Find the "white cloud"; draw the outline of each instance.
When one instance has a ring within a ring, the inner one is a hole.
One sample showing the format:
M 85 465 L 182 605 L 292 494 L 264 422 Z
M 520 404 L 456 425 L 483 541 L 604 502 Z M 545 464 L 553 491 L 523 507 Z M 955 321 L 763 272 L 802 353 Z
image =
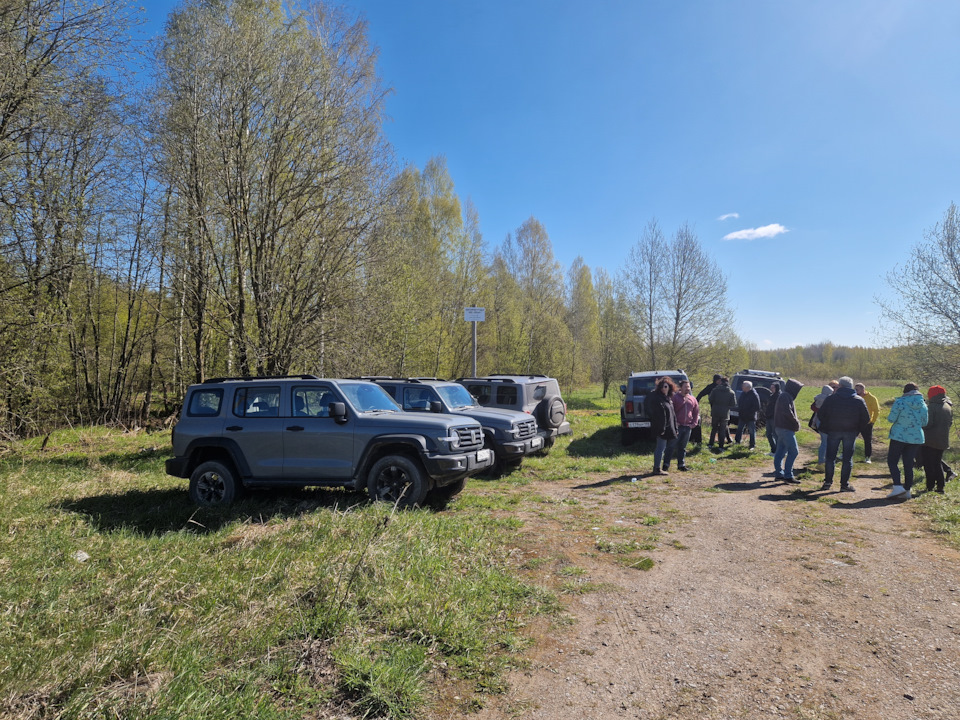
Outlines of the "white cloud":
M 773 341 L 769 339 L 764 339 L 761 344 L 766 346 L 768 347 L 772 347 L 773 345 Z
M 769 238 L 788 232 L 788 229 L 781 225 L 776 223 L 756 228 L 751 228 L 730 233 L 724 236 L 722 240 L 745 240 L 750 241 L 758 239 Z
M 721 222 L 731 218 L 735 219 L 739 219 L 739 213 L 734 212 L 730 213 L 724 214 L 717 218 Z

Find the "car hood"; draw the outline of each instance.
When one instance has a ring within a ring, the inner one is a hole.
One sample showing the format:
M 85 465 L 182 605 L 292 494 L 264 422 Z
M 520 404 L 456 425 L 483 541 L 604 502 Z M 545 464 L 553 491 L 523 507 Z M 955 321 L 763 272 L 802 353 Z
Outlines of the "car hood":
M 471 418 L 460 414 L 430 413 L 422 413 L 399 411 L 381 414 L 360 414 L 356 416 L 356 423 L 365 428 L 378 428 L 395 432 L 411 432 L 426 433 L 430 431 L 438 431 L 445 435 L 448 428 L 455 427 L 477 426 L 479 423 Z
M 511 427 L 513 424 L 526 422 L 533 419 L 532 415 L 518 411 L 500 408 L 469 407 L 452 411 L 456 414 L 469 417 L 475 419 L 485 426 L 496 427 Z

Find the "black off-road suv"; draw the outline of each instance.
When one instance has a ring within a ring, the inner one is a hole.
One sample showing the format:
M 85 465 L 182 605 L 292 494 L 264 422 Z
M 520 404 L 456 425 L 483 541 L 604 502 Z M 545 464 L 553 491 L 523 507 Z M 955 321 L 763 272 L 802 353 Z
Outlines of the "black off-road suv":
M 482 425 L 484 433 L 484 445 L 494 453 L 494 464 L 490 470 L 495 472 L 520 465 L 524 456 L 535 453 L 544 447 L 544 440 L 538 433 L 536 420 L 528 414 L 514 410 L 481 406 L 465 387 L 459 383 L 432 378 L 401 378 L 369 376 L 362 378 L 374 381 L 386 390 L 405 411 L 422 412 L 438 412 L 465 415 L 477 421 Z
M 485 448 L 481 424 L 466 416 L 404 413 L 382 388 L 370 381 L 327 379 L 311 376 L 214 378 L 188 388 L 181 415 L 172 435 L 174 458 L 166 461 L 166 473 L 189 480 L 189 495 L 196 504 L 208 506 L 229 505 L 247 488 L 285 486 L 344 486 L 358 491 L 366 489 L 372 498 L 407 507 L 422 505 L 426 500 L 441 504 L 463 489 L 466 478 L 492 466 L 494 453 Z
M 659 378 L 669 377 L 678 387 L 681 381 L 690 381 L 684 370 L 672 370 L 632 372 L 625 384 L 619 387 L 624 396 L 621 406 L 621 441 L 623 445 L 628 445 L 643 436 L 649 434 L 651 423 L 644 407 L 644 401 L 648 393 L 654 390 L 656 382 Z
M 738 401 L 742 392 L 742 385 L 745 380 L 752 382 L 754 389 L 765 388 L 768 392 L 773 384 L 779 384 L 782 390 L 786 387 L 780 372 L 746 369 L 734 374 L 729 385 L 735 391 Z M 739 411 L 734 407 L 730 412 L 729 423 L 736 426 L 739 420 Z M 766 419 L 764 413 L 760 412 L 757 422 L 758 429 L 764 427 Z M 769 395 L 765 396 L 761 390 L 761 401 L 765 402 Z
M 534 417 L 538 426 L 538 433 L 543 439 L 545 449 L 551 447 L 558 436 L 572 433 L 570 425 L 566 420 L 566 404 L 561 397 L 558 380 L 542 375 L 518 375 L 498 373 L 474 378 L 459 378 L 456 382 L 464 386 L 477 400 L 480 406 L 502 408 L 526 413 Z

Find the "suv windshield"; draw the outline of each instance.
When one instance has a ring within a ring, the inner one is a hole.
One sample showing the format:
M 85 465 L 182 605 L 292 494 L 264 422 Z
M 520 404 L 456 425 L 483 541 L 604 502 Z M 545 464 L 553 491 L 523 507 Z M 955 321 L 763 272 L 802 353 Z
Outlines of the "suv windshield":
M 474 407 L 479 405 L 463 385 L 452 384 L 434 387 L 447 405 L 454 409 L 466 407 Z
M 647 377 L 638 377 L 630 379 L 631 385 L 629 394 L 635 395 L 646 394 L 654 390 L 656 383 L 662 376 L 651 376 Z M 681 381 L 686 381 L 687 377 L 668 375 L 678 388 Z
M 352 383 L 344 382 L 340 386 L 350 403 L 358 412 L 391 411 L 401 410 L 399 406 L 380 386 L 367 382 Z

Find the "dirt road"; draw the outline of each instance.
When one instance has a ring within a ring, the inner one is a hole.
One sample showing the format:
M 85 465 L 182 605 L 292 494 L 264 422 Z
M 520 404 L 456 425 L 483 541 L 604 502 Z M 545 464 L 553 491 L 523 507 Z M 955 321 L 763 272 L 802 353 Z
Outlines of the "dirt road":
M 667 483 L 652 477 L 633 484 L 630 478 L 594 478 L 532 484 L 525 491 L 542 494 L 546 503 L 576 511 L 576 521 L 561 512 L 529 512 L 524 518 L 529 552 L 554 568 L 557 588 L 572 577 L 590 592 L 564 594 L 573 623 L 540 628 L 526 667 L 508 675 L 508 692 L 488 699 L 477 720 L 528 719 L 660 718 L 953 719 L 960 717 L 960 554 L 937 538 L 906 503 L 885 500 L 889 485 L 883 464 L 855 466 L 855 495 L 819 492 L 820 474 L 808 477 L 800 488 L 776 482 L 759 469 L 731 483 L 698 472 L 672 474 Z M 624 531 L 650 523 L 650 517 L 665 518 L 656 547 L 646 554 L 656 562 L 648 572 L 627 567 L 615 553 L 599 551 L 598 536 L 612 529 Z

